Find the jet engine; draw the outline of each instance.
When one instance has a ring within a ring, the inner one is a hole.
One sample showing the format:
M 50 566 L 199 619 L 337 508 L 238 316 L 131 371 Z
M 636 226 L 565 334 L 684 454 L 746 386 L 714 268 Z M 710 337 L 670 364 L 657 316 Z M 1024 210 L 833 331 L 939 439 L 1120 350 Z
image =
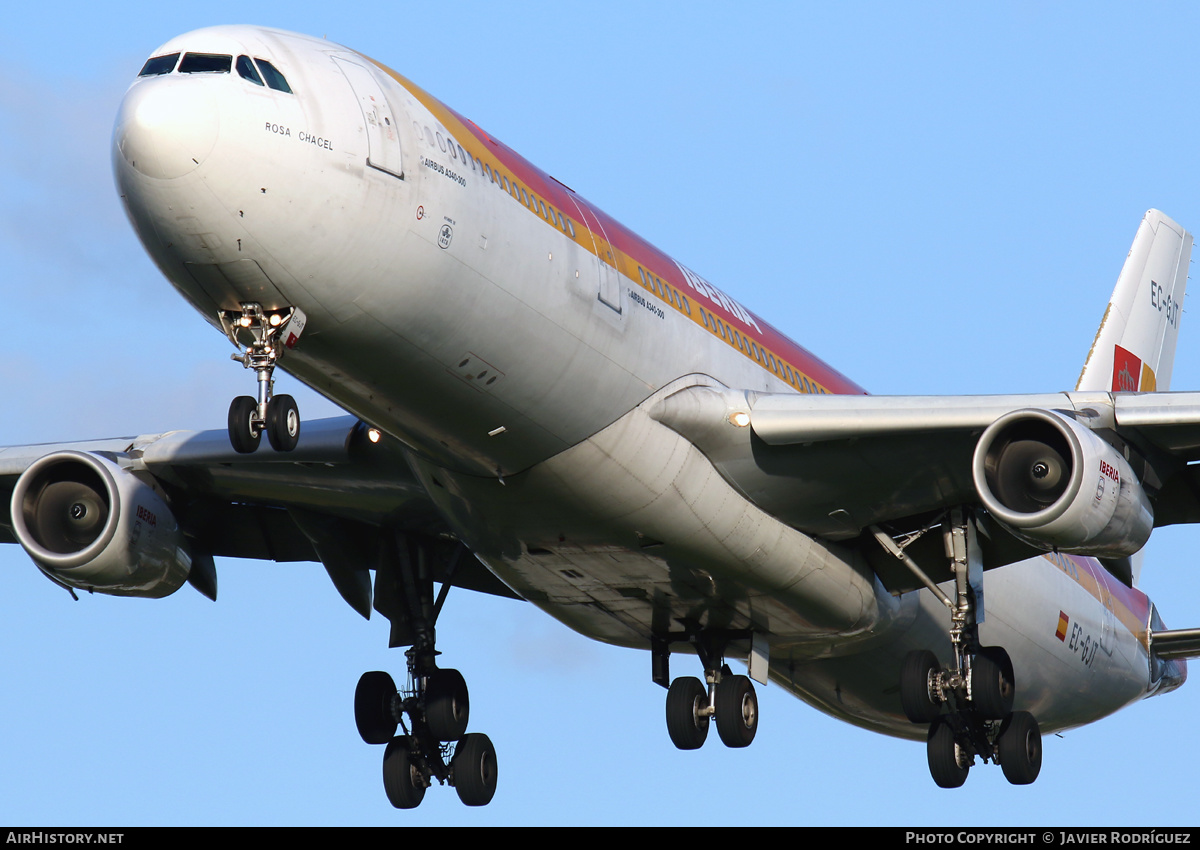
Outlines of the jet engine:
M 12 494 L 11 513 L 15 537 L 42 571 L 55 581 L 68 586 L 112 595 L 160 598 L 176 591 L 188 577 L 192 558 L 173 514 L 153 488 L 103 456 L 75 451 L 60 451 L 38 459 L 19 478 Z
M 973 462 L 974 484 L 986 510 L 1021 540 L 1043 549 L 1107 557 L 1124 557 L 1139 551 L 1148 539 L 1153 527 L 1153 509 L 1142 486 L 1123 455 L 1094 432 L 1065 415 L 1043 409 L 1025 409 L 1003 415 L 984 431 L 975 450 Z

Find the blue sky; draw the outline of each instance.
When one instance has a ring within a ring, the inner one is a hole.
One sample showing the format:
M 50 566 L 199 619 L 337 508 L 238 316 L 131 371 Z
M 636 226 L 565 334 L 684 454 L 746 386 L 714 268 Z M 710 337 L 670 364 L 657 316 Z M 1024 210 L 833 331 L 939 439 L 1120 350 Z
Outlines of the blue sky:
M 5 12 L 9 37 L 0 73 L 0 445 L 221 426 L 230 397 L 250 391 L 252 377 L 228 360 L 229 344 L 186 306 L 143 255 L 113 192 L 108 156 L 112 120 L 123 91 L 151 50 L 174 35 L 214 23 L 256 23 L 327 36 L 389 64 L 713 282 L 874 393 L 1046 392 L 1072 387 L 1142 213 L 1151 205 L 1200 230 L 1196 52 L 1200 15 L 1191 5 L 983 4 L 686 4 L 520 4 L 381 4 L 351 13 L 335 4 L 216 2 L 185 8 L 158 3 L 27 5 Z M 387 804 L 380 782 L 380 750 L 358 740 L 350 710 L 355 680 L 366 669 L 403 669 L 383 621 L 364 622 L 339 599 L 320 566 L 220 561 L 221 599 L 214 605 L 187 588 L 163 601 L 70 597 L 41 577 L 18 547 L 2 547 L 0 564 L 0 821 L 45 824 L 1094 824 L 1194 822 L 1196 684 L 1046 742 L 1042 778 L 1028 789 L 1007 786 L 997 768 L 979 766 L 960 792 L 939 792 L 928 778 L 923 747 L 844 726 L 771 687 L 760 690 L 763 718 L 754 747 L 681 753 L 669 745 L 647 655 L 588 642 L 526 605 L 453 591 L 439 625 L 439 646 L 472 686 L 472 729 L 489 733 L 500 752 L 500 790 L 489 808 L 466 810 L 450 789 L 432 788 L 420 810 L 398 813 Z M 1200 530 L 1160 530 L 1150 544 L 1143 583 L 1171 626 L 1200 626 L 1200 584 L 1193 554 Z M 1185 308 L 1173 389 L 1200 389 L 1200 338 Z M 307 418 L 336 411 L 284 376 Z

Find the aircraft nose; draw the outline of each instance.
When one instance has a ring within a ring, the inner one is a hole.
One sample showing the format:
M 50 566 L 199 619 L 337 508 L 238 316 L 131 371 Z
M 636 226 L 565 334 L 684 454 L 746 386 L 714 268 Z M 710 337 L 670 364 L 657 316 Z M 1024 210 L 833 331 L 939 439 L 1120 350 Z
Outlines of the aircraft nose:
M 199 166 L 213 149 L 219 135 L 219 114 L 216 101 L 202 81 L 183 78 L 156 78 L 137 82 L 127 93 L 119 109 L 114 130 L 114 146 L 130 167 L 151 178 L 170 179 L 184 176 Z

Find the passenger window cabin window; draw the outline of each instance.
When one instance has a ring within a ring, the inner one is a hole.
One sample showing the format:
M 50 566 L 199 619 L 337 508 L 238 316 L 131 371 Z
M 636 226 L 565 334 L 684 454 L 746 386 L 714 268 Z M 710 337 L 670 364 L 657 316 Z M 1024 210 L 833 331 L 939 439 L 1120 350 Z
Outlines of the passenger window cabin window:
M 179 73 L 230 73 L 232 66 L 232 56 L 201 53 L 186 53 L 180 63 L 179 68 Z
M 241 55 L 236 61 L 236 70 L 241 77 L 259 86 L 265 86 L 265 85 L 249 56 Z
M 426 139 L 429 146 L 432 147 L 436 146 L 433 132 L 429 126 L 425 124 L 424 130 Z
M 440 132 L 438 132 L 434 135 L 436 135 L 437 143 L 443 153 L 446 152 L 446 144 L 444 138 Z
M 163 75 L 171 73 L 174 69 L 181 53 L 176 53 L 155 57 L 149 58 L 137 76 L 143 77 Z
M 688 299 L 683 295 L 679 295 L 680 299 L 683 305 L 685 311 L 690 317 L 692 314 Z
M 567 217 L 567 229 L 569 234 L 572 238 L 576 238 L 576 233 L 571 220 Z
M 255 61 L 268 87 L 275 90 L 291 94 L 293 92 L 282 73 L 269 62 L 260 58 L 256 58 Z

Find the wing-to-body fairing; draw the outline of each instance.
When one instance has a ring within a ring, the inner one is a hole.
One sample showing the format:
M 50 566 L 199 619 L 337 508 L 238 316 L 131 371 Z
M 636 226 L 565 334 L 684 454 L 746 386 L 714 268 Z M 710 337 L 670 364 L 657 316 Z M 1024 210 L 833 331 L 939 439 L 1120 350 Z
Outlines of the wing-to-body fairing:
M 1192 237 L 1157 210 L 1145 217 L 1074 392 L 950 398 L 872 396 L 726 295 L 396 73 L 337 44 L 269 30 L 232 26 L 188 33 L 156 50 L 125 97 L 114 131 L 114 171 L 133 226 L 164 275 L 238 349 L 235 358 L 256 375 L 256 394 L 233 400 L 228 429 L 0 450 L 0 485 L 10 509 L 0 523 L 49 578 L 69 589 L 139 596 L 165 596 L 187 583 L 216 598 L 215 556 L 321 561 L 340 595 L 363 616 L 379 611 L 391 621 L 391 646 L 411 647 L 404 690 L 383 672 L 365 674 L 356 693 L 356 722 L 365 741 L 385 745 L 385 786 L 395 806 L 416 806 L 433 780 L 452 783 L 468 805 L 490 801 L 497 757 L 486 735 L 468 731 L 469 699 L 461 674 L 438 664 L 433 627 L 451 586 L 524 599 L 593 639 L 650 650 L 652 679 L 667 688 L 667 730 L 679 748 L 701 747 L 712 721 L 726 745 L 748 746 L 758 726 L 754 682 L 774 681 L 830 714 L 887 734 L 926 740 L 934 780 L 960 785 L 974 759 L 999 762 L 1013 783 L 1037 778 L 1042 733 L 1083 724 L 1182 683 L 1196 635 L 1165 630 L 1153 604 L 1136 586 L 1142 547 L 1156 526 L 1199 521 L 1200 393 L 1168 393 Z M 295 401 L 273 391 L 273 370 L 282 368 L 351 412 L 344 418 L 302 423 Z M 699 657 L 704 678 L 670 676 L 681 650 Z M 749 677 L 732 672 L 730 658 L 746 659 Z

